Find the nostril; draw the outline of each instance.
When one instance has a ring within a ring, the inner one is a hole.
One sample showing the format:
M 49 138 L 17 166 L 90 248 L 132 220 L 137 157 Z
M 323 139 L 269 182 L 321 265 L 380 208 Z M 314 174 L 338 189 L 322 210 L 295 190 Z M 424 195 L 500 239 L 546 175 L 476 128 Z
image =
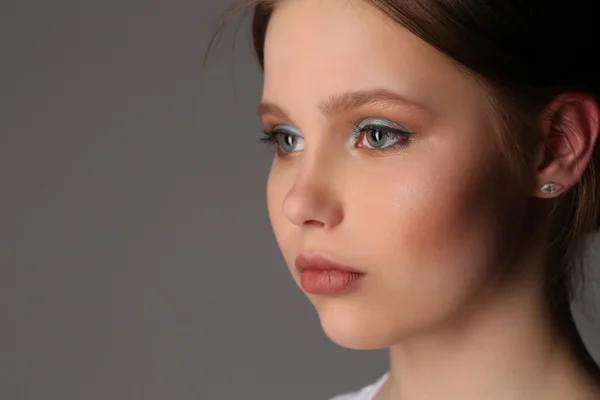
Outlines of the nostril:
M 321 227 L 325 225 L 323 222 L 316 220 L 307 220 L 309 221 L 305 221 L 304 224 L 306 226 L 310 226 Z

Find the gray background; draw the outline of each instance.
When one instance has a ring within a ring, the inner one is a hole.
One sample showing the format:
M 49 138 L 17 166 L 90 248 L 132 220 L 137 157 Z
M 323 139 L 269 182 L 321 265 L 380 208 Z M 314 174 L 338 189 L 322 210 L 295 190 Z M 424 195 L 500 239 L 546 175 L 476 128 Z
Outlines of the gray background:
M 287 399 L 320 399 L 370 383 L 387 369 L 387 353 L 344 350 L 331 343 L 322 332 L 314 309 L 293 283 L 274 240 L 266 211 L 265 186 L 271 154 L 257 143 L 260 127 L 255 111 L 261 88 L 261 74 L 250 50 L 247 20 L 234 43 L 232 24 L 204 70 L 201 61 L 218 16 L 230 2 L 212 0 L 81 1 L 3 0 L 0 5 L 0 240 L 0 399 Z M 596 358 L 600 353 L 599 326 L 579 317 L 583 334 Z M 597 312 L 592 301 L 587 301 L 592 321 Z

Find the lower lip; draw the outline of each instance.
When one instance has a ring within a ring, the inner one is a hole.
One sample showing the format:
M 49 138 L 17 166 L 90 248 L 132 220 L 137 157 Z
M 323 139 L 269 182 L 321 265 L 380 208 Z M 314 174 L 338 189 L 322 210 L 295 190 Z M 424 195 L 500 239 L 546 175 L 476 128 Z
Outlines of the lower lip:
M 358 283 L 365 274 L 346 271 L 317 269 L 306 269 L 301 272 L 300 278 L 300 284 L 305 291 L 312 294 L 337 294 L 347 292 L 356 287 Z

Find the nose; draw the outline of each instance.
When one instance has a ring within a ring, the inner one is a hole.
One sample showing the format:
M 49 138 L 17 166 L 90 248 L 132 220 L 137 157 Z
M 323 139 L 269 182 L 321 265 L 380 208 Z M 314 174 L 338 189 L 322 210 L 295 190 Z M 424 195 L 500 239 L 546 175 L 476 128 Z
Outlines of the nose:
M 310 225 L 319 226 L 325 228 L 330 229 L 341 223 L 343 219 L 343 207 L 335 186 L 332 181 L 333 177 L 329 176 L 323 168 L 313 164 L 310 168 L 306 168 L 300 171 L 292 187 L 285 197 L 283 203 L 283 213 L 289 221 L 300 227 Z

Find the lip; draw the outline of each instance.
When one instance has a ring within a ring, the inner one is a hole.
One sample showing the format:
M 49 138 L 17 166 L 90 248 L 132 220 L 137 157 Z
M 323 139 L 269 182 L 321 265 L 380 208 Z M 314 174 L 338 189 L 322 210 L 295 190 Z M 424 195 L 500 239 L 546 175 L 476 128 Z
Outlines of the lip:
M 297 256 L 295 261 L 295 265 L 297 270 L 301 273 L 306 270 L 310 269 L 327 270 L 335 270 L 349 272 L 359 274 L 364 274 L 364 272 L 346 265 L 333 261 L 321 255 L 317 254 L 310 255 L 302 253 Z
M 317 254 L 313 255 L 301 254 L 296 258 L 295 265 L 299 275 L 299 283 L 305 292 L 316 295 L 335 295 L 352 292 L 360 287 L 359 283 L 365 275 L 365 273 L 351 267 L 335 262 Z

